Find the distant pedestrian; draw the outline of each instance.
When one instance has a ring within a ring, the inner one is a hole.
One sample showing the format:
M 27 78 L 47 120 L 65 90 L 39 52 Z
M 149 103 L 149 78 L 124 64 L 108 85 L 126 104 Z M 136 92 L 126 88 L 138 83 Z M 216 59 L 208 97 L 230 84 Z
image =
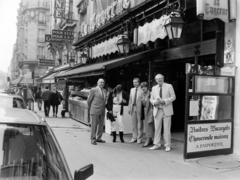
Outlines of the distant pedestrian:
M 97 87 L 91 89 L 87 100 L 89 113 L 91 117 L 92 121 L 91 126 L 91 142 L 93 145 L 97 145 L 97 143 L 95 142 L 104 143 L 106 142 L 103 140 L 102 139 L 103 128 L 105 113 L 105 108 L 107 93 L 107 91 L 103 88 L 105 84 L 105 82 L 103 79 L 99 79 L 97 85 Z
M 58 111 L 58 107 L 61 103 L 63 99 L 62 95 L 58 92 L 56 87 L 54 87 L 54 89 L 51 95 L 51 101 L 50 103 L 52 107 L 53 111 L 53 117 L 57 117 Z
M 38 108 L 40 112 L 42 108 L 42 94 L 41 87 L 39 87 L 39 88 L 35 95 L 35 99 L 38 105 Z
M 51 98 L 51 91 L 50 93 L 49 89 L 47 85 L 45 88 L 45 90 L 42 94 L 42 98 L 44 102 L 44 107 L 45 117 L 49 117 L 50 106 Z
M 109 94 L 106 107 L 109 112 L 113 114 L 116 118 L 116 121 L 111 122 L 111 130 L 113 137 L 113 142 L 116 142 L 116 134 L 117 124 L 119 128 L 119 133 L 121 142 L 124 143 L 123 134 L 124 134 L 123 115 L 123 108 L 124 104 L 126 106 L 128 105 L 127 101 L 128 97 L 126 92 L 122 90 L 122 85 L 117 85 L 111 93 Z

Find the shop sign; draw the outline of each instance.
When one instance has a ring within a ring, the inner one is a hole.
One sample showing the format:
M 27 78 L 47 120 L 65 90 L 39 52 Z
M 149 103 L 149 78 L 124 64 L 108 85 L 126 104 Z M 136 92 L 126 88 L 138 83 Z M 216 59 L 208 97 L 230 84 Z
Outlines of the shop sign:
M 146 44 L 150 41 L 154 42 L 157 38 L 164 39 L 167 35 L 167 33 L 164 26 L 166 21 L 169 17 L 170 16 L 164 15 L 159 19 L 155 19 L 150 23 L 146 23 L 138 28 L 138 47 L 141 44 Z
M 53 39 L 68 40 L 73 40 L 74 38 L 74 32 L 72 31 L 56 30 L 52 30 L 52 37 Z
M 187 153 L 199 152 L 215 150 L 226 149 L 231 148 L 231 141 L 232 137 L 231 135 L 232 129 L 232 125 L 229 121 L 229 123 L 220 123 L 200 124 L 190 124 L 188 125 L 187 134 Z
M 93 13 L 90 18 L 90 28 L 88 33 L 89 33 L 95 30 L 106 23 L 108 21 L 111 19 L 115 18 L 117 16 L 122 14 L 122 13 L 130 8 L 130 0 L 117 0 L 115 1 L 103 11 L 98 14 Z
M 201 19 L 210 20 L 217 18 L 218 18 L 227 23 L 229 22 L 229 0 L 206 0 L 208 1 L 202 0 L 197 0 L 197 16 L 201 18 Z
M 235 74 L 236 67 L 222 67 L 220 73 L 220 75 L 227 76 L 233 76 L 234 78 Z
M 113 53 L 117 51 L 118 51 L 118 47 L 117 47 L 116 43 L 118 39 L 118 37 L 113 37 L 115 38 L 112 38 L 107 41 L 101 43 L 92 47 L 92 58 L 94 58 L 108 54 Z
M 55 65 L 55 61 L 53 60 L 43 59 L 39 59 L 39 64 L 38 62 L 39 66 L 54 66 Z
M 51 35 L 49 34 L 45 34 L 45 42 L 61 42 L 63 40 L 56 39 L 52 39 Z
M 54 17 L 57 18 L 63 18 L 65 13 L 65 0 L 55 0 L 54 11 Z

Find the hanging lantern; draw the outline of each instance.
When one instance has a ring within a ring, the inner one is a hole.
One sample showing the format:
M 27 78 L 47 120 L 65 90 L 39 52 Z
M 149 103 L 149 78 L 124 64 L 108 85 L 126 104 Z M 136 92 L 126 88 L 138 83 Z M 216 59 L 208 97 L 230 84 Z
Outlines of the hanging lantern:
M 177 14 L 173 14 L 169 17 L 170 18 L 166 20 L 165 25 L 164 25 L 168 35 L 169 39 L 175 40 L 181 38 L 181 37 L 183 26 L 185 23 L 182 18 L 183 17 L 177 16 L 175 15 Z
M 118 47 L 119 51 L 121 54 L 125 54 L 125 55 L 130 52 L 129 51 L 131 43 L 131 42 L 128 37 L 128 35 L 124 34 L 122 35 L 120 35 L 118 41 L 117 39 L 117 43 L 116 43 Z

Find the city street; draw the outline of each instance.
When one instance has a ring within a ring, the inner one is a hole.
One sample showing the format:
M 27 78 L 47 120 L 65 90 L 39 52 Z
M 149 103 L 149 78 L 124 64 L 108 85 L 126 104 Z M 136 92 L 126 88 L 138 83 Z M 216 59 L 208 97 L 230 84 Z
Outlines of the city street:
M 138 144 L 133 144 L 127 143 L 131 140 L 131 135 L 126 135 L 124 145 L 118 138 L 116 143 L 112 143 L 110 135 L 104 134 L 102 139 L 107 140 L 105 144 L 98 143 L 98 146 L 93 146 L 90 142 L 90 132 L 87 126 L 69 118 L 62 118 L 60 117 L 61 105 L 57 118 L 50 117 L 46 119 L 49 124 L 52 128 L 57 138 L 64 153 L 72 173 L 76 170 L 90 163 L 94 164 L 94 175 L 89 178 L 90 179 L 106 180 L 115 179 L 123 179 L 127 180 L 138 179 L 213 179 L 238 179 L 240 175 L 240 165 L 238 157 L 234 157 L 234 155 L 226 156 L 208 157 L 196 160 L 197 159 L 185 161 L 183 159 L 183 143 L 178 141 L 173 140 L 172 151 L 166 153 L 164 149 L 151 151 L 147 148 L 143 148 Z M 35 110 L 39 115 L 43 116 L 43 111 L 38 111 L 35 103 Z M 222 166 L 216 169 L 214 165 L 214 161 Z M 51 112 L 49 116 L 53 116 Z

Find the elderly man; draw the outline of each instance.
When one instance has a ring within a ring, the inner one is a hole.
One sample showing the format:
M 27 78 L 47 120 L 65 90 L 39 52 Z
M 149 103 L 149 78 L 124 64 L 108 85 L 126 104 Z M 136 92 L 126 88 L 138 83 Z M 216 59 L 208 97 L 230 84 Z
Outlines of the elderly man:
M 164 126 L 164 135 L 165 147 L 166 147 L 165 151 L 168 152 L 171 150 L 171 131 L 170 133 L 171 125 L 171 117 L 173 114 L 173 108 L 172 103 L 176 98 L 174 90 L 171 84 L 164 83 L 164 77 L 162 74 L 158 74 L 154 77 L 157 83 L 157 85 L 152 88 L 152 91 L 150 101 L 154 107 L 153 112 L 155 128 L 154 142 L 154 146 L 149 149 L 152 150 L 161 149 L 161 142 L 160 144 L 161 139 L 161 135 L 162 123 Z
M 97 145 L 97 143 L 95 142 L 104 143 L 106 142 L 100 138 L 102 138 L 103 129 L 103 126 L 105 114 L 105 107 L 107 96 L 107 91 L 103 88 L 105 84 L 105 82 L 103 79 L 99 79 L 97 83 L 97 87 L 91 89 L 87 100 L 88 106 L 89 112 L 90 110 L 91 122 L 91 142 L 93 145 Z

